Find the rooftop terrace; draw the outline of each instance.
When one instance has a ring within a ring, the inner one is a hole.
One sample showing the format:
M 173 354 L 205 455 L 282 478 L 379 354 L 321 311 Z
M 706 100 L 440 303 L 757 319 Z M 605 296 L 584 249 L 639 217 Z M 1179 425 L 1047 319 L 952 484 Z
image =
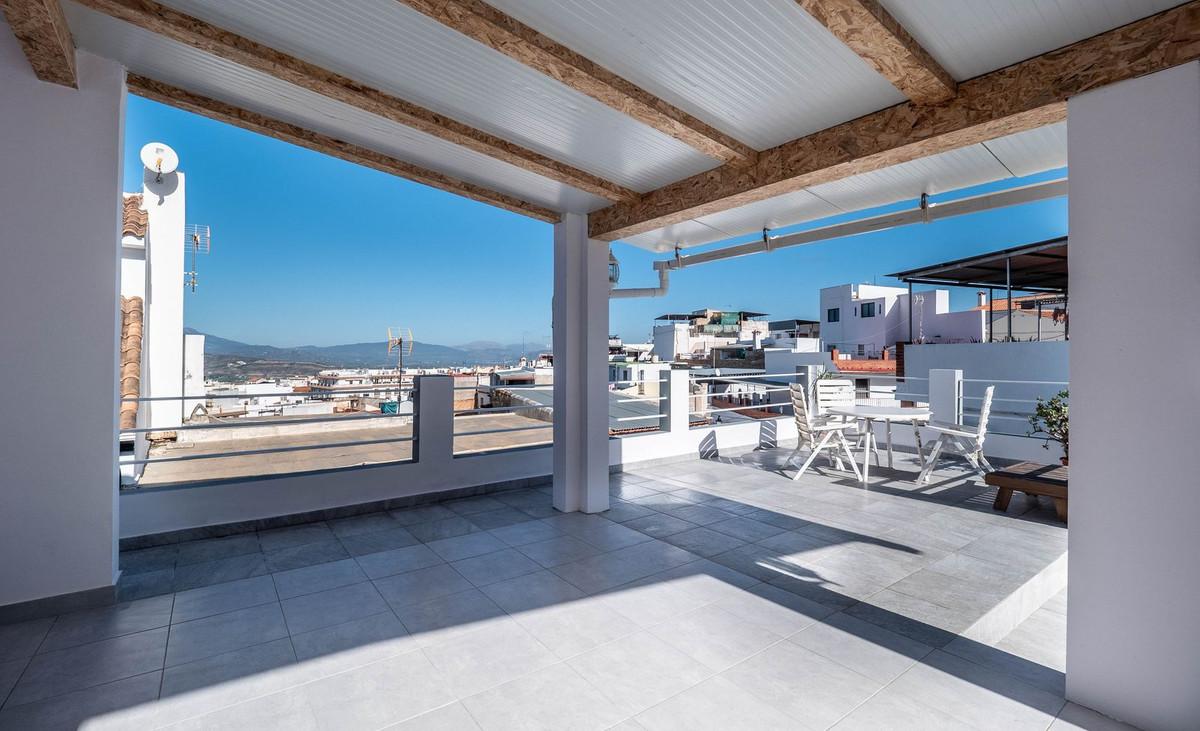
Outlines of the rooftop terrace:
M 1093 728 L 1090 712 L 1063 700 L 1066 532 L 1048 505 L 1016 499 L 1006 515 L 991 510 L 991 491 L 950 463 L 927 485 L 915 487 L 904 461 L 868 489 L 833 472 L 792 482 L 779 469 L 787 449 L 638 468 L 611 477 L 612 508 L 600 515 L 558 514 L 550 505 L 549 486 L 505 491 L 447 502 L 309 523 L 155 546 L 134 542 L 121 555 L 121 605 L 2 627 L 4 703 L 0 729 L 87 723 L 87 728 L 208 727 L 254 719 L 258 728 L 429 728 L 607 728 L 625 722 L 631 728 L 930 728 Z

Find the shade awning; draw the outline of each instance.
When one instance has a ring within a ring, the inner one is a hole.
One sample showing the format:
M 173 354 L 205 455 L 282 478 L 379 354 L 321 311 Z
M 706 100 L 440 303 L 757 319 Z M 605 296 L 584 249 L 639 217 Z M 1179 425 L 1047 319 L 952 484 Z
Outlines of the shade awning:
M 971 287 L 1002 288 L 1010 286 L 1015 290 L 1035 292 L 1066 292 L 1068 287 L 1068 237 L 1048 240 L 891 274 L 889 276 L 908 283 Z

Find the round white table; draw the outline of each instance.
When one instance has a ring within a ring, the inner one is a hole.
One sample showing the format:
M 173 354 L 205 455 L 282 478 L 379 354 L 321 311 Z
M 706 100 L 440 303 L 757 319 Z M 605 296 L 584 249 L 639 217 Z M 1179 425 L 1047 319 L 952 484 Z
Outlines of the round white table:
M 861 477 L 863 483 L 867 483 L 870 457 L 875 442 L 873 427 L 874 421 L 883 421 L 886 426 L 887 463 L 890 470 L 893 466 L 892 433 L 890 428 L 893 422 L 912 423 L 916 441 L 917 453 L 923 471 L 924 463 L 919 426 L 930 419 L 932 413 L 928 407 L 875 406 L 866 404 L 856 404 L 852 406 L 830 407 L 829 413 L 864 421 L 866 425 L 866 436 L 864 440 L 863 461 Z

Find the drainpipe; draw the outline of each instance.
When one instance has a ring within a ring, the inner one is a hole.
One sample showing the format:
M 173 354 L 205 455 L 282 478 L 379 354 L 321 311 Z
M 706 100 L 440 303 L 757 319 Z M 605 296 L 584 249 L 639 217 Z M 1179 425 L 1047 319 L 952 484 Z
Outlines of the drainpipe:
M 659 287 L 612 289 L 609 293 L 610 298 L 632 298 L 664 296 L 668 292 L 669 282 L 669 261 L 656 261 L 652 264 L 658 273 L 659 281 Z

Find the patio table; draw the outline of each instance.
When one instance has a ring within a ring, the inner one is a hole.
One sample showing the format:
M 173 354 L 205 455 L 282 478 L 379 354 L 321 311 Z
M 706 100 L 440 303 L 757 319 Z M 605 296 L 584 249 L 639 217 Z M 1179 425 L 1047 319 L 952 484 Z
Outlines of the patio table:
M 833 407 L 829 409 L 829 413 L 861 420 L 866 423 L 867 436 L 864 443 L 861 479 L 864 484 L 868 481 L 869 462 L 874 440 L 873 424 L 879 420 L 886 424 L 887 465 L 890 470 L 893 466 L 892 432 L 891 428 L 892 422 L 911 423 L 916 440 L 917 454 L 923 471 L 924 459 L 922 452 L 919 425 L 931 418 L 931 409 L 921 407 L 877 406 L 866 404 L 856 404 L 852 406 Z

